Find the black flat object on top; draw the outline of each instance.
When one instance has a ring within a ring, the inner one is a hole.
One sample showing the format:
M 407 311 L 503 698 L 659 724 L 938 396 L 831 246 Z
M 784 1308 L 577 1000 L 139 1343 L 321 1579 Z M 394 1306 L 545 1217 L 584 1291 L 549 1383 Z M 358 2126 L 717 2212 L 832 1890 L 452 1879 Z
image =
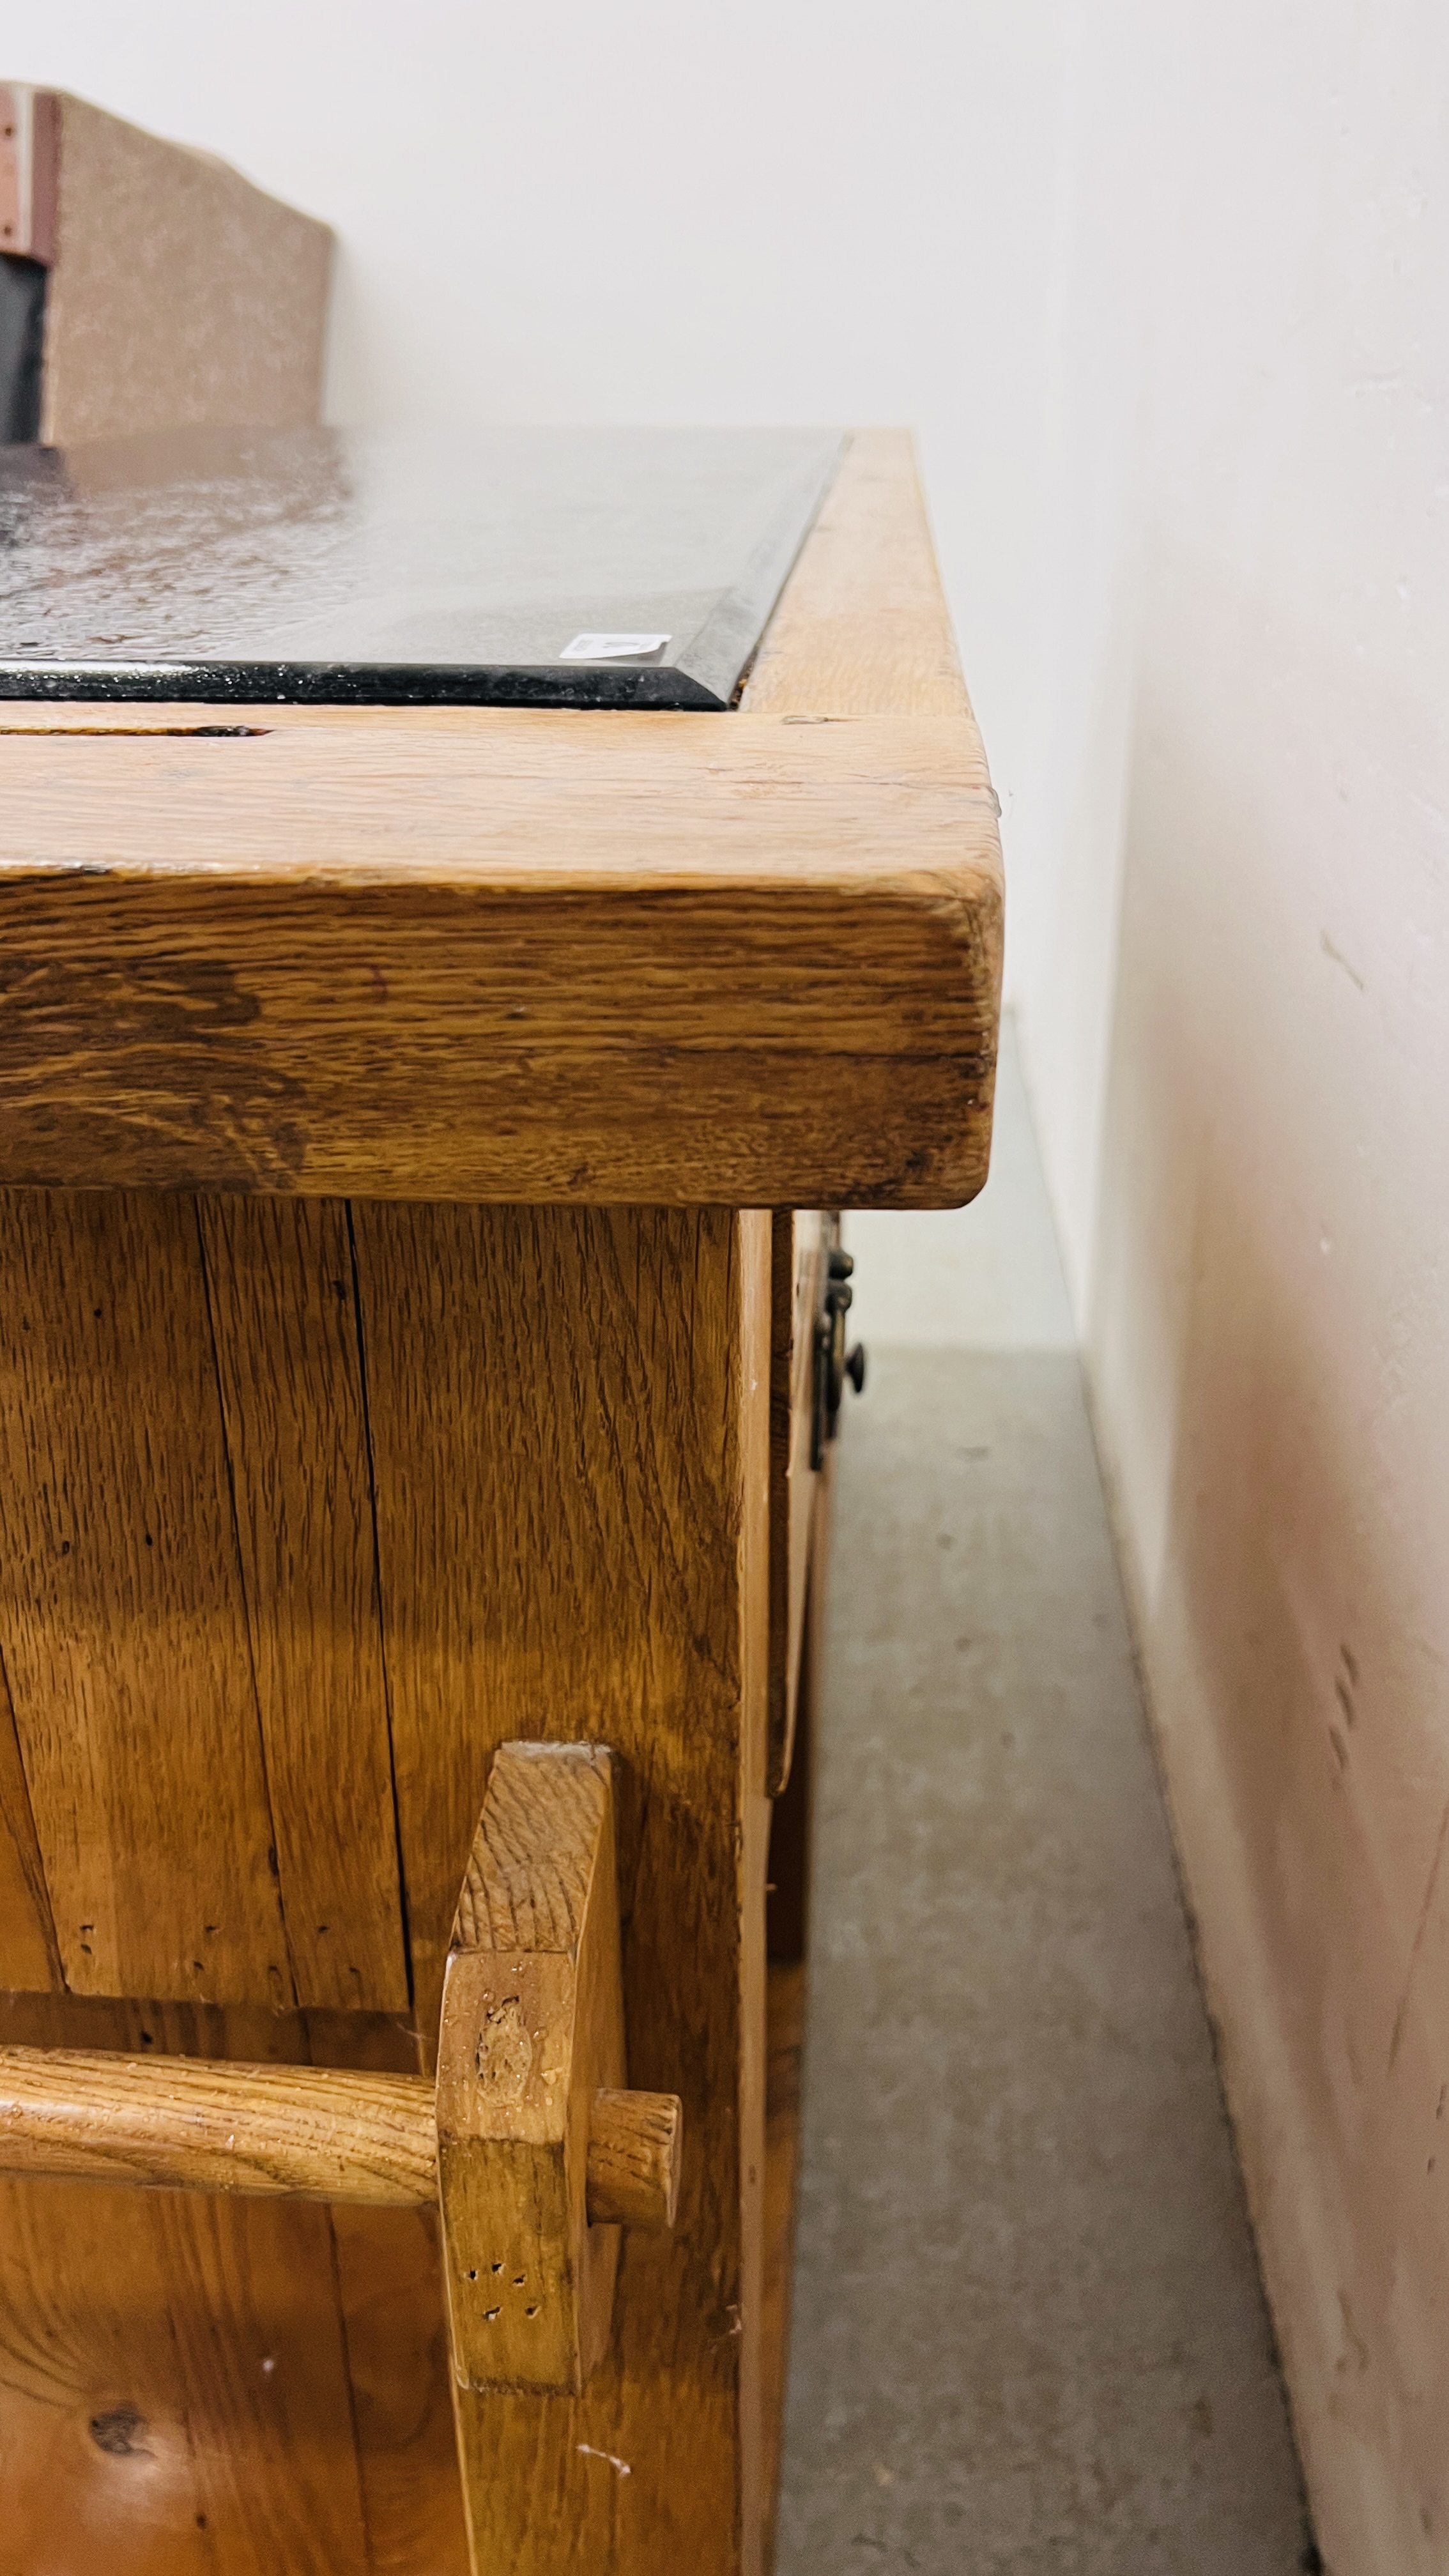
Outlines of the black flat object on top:
M 44 322 L 47 281 L 46 267 L 28 257 L 6 253 L 0 255 L 0 444 L 35 440 L 39 434 L 41 417 Z
M 732 702 L 842 449 L 839 433 L 806 430 L 496 429 L 423 432 L 184 430 L 58 449 L 26 445 L 0 450 L 0 698 L 139 699 L 244 703 L 454 704 L 721 709 Z

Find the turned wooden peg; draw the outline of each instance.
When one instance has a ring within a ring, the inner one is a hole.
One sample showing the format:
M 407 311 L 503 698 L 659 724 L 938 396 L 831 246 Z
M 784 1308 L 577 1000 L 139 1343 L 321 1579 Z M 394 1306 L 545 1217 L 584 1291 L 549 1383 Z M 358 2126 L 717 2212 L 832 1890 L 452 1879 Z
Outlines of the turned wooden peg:
M 106 2181 L 128 2185 L 393 2207 L 433 2207 L 439 2191 L 435 2088 L 422 2078 L 301 2067 L 0 2047 L 0 2171 L 37 2178 Z M 667 2230 L 674 2224 L 679 2174 L 680 2107 L 676 2097 L 605 2089 L 594 2095 L 586 2162 L 586 2205 L 589 2224 Z
M 672 2229 L 678 2200 L 682 2114 L 678 2097 L 601 2088 L 593 2099 L 586 2167 L 588 2216 L 591 2224 L 614 2224 L 649 2230 Z
M 460 2385 L 478 2391 L 578 2392 L 607 2348 L 622 2226 L 669 2227 L 677 2204 L 681 2112 L 676 2098 L 627 2091 L 611 1755 L 597 1746 L 512 1743 L 496 1755 L 458 1909 L 444 1983 L 436 2099 L 439 2184 L 454 2370 Z

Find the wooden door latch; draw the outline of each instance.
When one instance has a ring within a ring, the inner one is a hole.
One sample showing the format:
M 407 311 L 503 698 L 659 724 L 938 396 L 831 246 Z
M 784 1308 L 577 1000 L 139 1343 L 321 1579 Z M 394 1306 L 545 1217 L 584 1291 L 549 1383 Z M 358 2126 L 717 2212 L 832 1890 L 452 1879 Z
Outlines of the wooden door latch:
M 436 2080 L 318 2068 L 0 2047 L 0 2172 L 441 2210 L 452 2355 L 459 2385 L 478 2391 L 578 2392 L 608 2346 L 621 2228 L 670 2229 L 678 2199 L 682 2109 L 676 2096 L 627 2091 L 611 1755 L 599 1746 L 507 1744 L 496 1755 L 457 1910 L 444 1987 Z

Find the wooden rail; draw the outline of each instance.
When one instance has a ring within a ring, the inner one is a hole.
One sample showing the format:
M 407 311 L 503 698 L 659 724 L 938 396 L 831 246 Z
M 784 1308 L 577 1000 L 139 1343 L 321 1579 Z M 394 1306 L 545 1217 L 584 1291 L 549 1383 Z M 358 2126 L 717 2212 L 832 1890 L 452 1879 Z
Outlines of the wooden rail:
M 0 2047 L 0 2172 L 207 2192 L 237 2193 L 388 2207 L 433 2206 L 438 2199 L 438 2153 L 434 2086 L 424 2078 L 292 2066 L 131 2057 L 117 2054 Z M 588 2222 L 668 2229 L 673 2223 L 678 2187 L 679 2106 L 674 2097 L 603 2089 L 596 2096 L 586 2163 Z

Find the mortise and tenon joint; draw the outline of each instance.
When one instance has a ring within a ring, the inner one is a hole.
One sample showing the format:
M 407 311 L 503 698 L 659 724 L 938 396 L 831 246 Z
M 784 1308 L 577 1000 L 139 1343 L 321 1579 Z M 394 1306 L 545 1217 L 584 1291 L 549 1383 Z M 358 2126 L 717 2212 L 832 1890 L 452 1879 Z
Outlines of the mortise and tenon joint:
M 677 2205 L 682 2115 L 676 2097 L 626 2090 L 611 1753 L 595 1746 L 512 1743 L 497 1753 L 457 1912 L 442 2006 L 437 2080 L 347 2071 L 21 2048 L 0 2048 L 0 2172 L 387 2206 L 441 2205 L 454 2371 L 462 2387 L 577 2393 L 608 2347 L 621 2228 L 672 2228 Z

